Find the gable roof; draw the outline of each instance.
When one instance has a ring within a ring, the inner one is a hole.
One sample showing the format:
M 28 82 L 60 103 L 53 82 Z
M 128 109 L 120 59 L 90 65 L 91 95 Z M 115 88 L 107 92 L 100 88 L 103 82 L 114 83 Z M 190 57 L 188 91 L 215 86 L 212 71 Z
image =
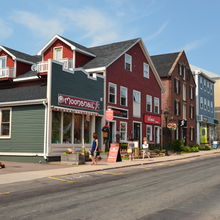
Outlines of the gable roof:
M 155 66 L 160 77 L 165 77 L 169 76 L 170 72 L 171 69 L 174 63 L 177 59 L 180 53 L 181 52 L 175 52 L 173 53 L 163 54 L 151 56 L 151 58 Z
M 0 49 L 4 50 L 7 53 L 15 60 L 17 60 L 28 63 L 33 64 L 38 62 L 42 59 L 41 58 L 40 56 L 34 56 L 18 51 L 4 46 L 0 46 Z
M 95 57 L 95 55 L 89 50 L 90 49 L 77 43 L 61 36 L 60 35 L 56 35 L 38 52 L 38 55 L 42 55 L 45 50 L 47 49 L 58 39 L 65 43 L 66 44 L 71 47 L 72 50 L 75 50 L 90 56 Z
M 139 38 L 134 39 L 120 42 L 113 43 L 105 45 L 94 47 L 89 48 L 90 51 L 96 55 L 97 56 L 83 66 L 83 68 L 87 69 L 103 67 L 107 67 L 108 66 L 112 63 L 130 48 L 139 41 L 142 40 Z

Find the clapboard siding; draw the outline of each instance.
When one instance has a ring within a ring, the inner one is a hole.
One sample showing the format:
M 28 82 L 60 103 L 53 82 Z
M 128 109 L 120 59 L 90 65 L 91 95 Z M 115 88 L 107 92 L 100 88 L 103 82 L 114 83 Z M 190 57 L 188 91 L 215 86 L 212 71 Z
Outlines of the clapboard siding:
M 43 105 L 34 105 L 30 106 L 24 106 L 12 107 L 12 122 L 11 139 L 0 139 L 0 152 L 9 152 L 32 153 L 43 153 L 44 143 L 44 123 L 45 109 Z

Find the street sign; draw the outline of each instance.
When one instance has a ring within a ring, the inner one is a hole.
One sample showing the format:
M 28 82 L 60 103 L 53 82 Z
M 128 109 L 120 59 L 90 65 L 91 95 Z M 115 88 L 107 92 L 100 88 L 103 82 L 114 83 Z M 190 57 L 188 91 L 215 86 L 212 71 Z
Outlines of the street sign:
M 184 120 L 179 120 L 179 127 L 187 127 L 187 120 L 186 120 L 182 119 Z
M 113 114 L 113 110 L 109 108 L 109 109 L 106 110 L 106 121 L 112 121 L 114 116 Z

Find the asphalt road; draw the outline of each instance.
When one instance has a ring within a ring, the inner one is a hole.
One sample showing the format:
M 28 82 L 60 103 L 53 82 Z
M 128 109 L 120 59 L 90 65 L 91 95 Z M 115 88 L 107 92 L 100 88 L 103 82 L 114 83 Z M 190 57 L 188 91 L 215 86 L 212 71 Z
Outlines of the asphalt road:
M 13 219 L 17 220 L 24 219 L 45 219 L 62 220 L 69 219 L 73 220 L 90 219 L 106 220 L 110 219 L 143 220 L 154 220 L 161 219 L 165 220 L 196 219 L 201 220 L 220 219 L 220 157 L 215 156 L 211 158 L 185 162 L 174 162 L 166 164 L 148 165 L 92 173 L 52 177 L 36 180 L 32 182 L 25 182 L 14 184 L 0 186 L 0 219 L 3 220 Z

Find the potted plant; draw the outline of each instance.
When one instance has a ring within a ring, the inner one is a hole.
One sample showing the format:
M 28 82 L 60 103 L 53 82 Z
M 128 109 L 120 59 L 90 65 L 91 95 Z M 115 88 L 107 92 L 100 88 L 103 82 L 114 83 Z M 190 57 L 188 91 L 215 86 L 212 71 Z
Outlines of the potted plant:
M 82 164 L 86 163 L 85 162 L 85 157 L 81 152 L 77 152 L 71 149 L 67 149 L 61 156 L 61 161 L 64 162 L 72 162 L 72 163 L 77 165 Z

